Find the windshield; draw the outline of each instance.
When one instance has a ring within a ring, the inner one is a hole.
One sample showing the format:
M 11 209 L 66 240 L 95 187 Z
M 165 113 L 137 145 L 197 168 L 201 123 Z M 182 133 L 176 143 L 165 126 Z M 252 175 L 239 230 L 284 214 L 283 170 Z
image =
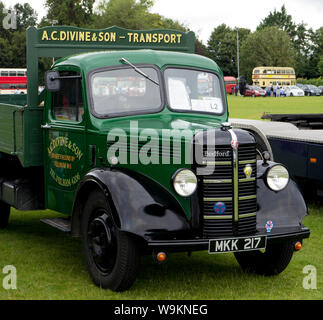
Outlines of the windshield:
M 175 68 L 167 68 L 164 73 L 168 100 L 170 108 L 174 110 L 212 113 L 217 114 L 223 114 L 224 110 L 224 105 L 221 92 L 219 79 L 215 74 L 207 72 L 194 70 Z
M 150 78 L 148 79 L 131 68 L 125 68 L 95 72 L 90 78 L 90 83 L 92 96 L 93 112 L 99 116 L 113 116 L 117 115 L 142 113 L 159 111 L 162 105 L 160 87 L 150 80 L 152 79 L 158 83 L 159 81 L 157 72 L 154 68 L 148 67 L 141 67 L 140 69 Z

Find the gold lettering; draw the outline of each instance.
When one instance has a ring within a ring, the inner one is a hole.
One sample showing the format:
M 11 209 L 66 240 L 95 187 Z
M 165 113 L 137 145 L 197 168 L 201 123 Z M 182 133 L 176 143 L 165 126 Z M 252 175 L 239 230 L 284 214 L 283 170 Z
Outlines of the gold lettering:
M 100 32 L 99 35 L 99 41 L 102 42 L 104 38 L 103 37 L 103 32 Z
M 107 42 L 110 40 L 110 35 L 107 31 L 104 35 L 104 39 L 106 43 Z
M 140 42 L 147 42 L 145 40 L 145 36 L 142 32 L 140 35 Z
M 72 177 L 71 181 L 73 185 L 77 183 L 79 180 L 80 182 L 80 176 L 78 172 L 74 177 Z
M 111 42 L 115 42 L 116 40 L 116 33 L 114 32 L 113 31 L 110 35 L 110 40 Z
M 79 41 L 85 41 L 85 34 L 86 33 L 82 32 L 77 33 L 79 34 Z
M 131 44 L 132 40 L 133 33 L 128 33 L 129 41 Z
M 153 40 L 151 41 L 154 43 L 156 43 L 158 39 L 158 34 L 154 33 L 152 36 Z
M 43 31 L 42 38 L 41 39 L 42 41 L 47 40 L 48 41 L 49 40 L 48 36 L 47 31 Z
M 180 44 L 181 43 L 181 39 L 182 35 L 181 34 L 177 34 L 177 39 L 178 39 L 177 43 Z
M 151 43 L 152 38 L 152 34 L 151 33 L 147 33 L 146 36 L 146 41 L 147 43 Z
M 67 158 L 70 157 L 70 156 L 65 155 L 67 156 L 57 154 L 53 154 L 53 151 L 56 147 L 61 146 L 59 147 L 64 147 L 72 151 L 79 160 L 81 159 L 83 155 L 81 151 L 78 146 L 74 143 L 72 145 L 72 142 L 66 137 L 58 137 L 53 140 L 52 139 L 48 148 L 48 153 L 51 158 L 65 160 L 74 162 L 75 158 L 76 157 Z M 67 157 L 66 158 L 62 158 L 65 157 Z
M 138 33 L 134 33 L 133 38 L 133 42 L 137 42 L 140 40 L 138 39 L 139 37 Z
M 158 43 L 160 43 L 161 42 L 163 38 L 163 34 L 158 34 Z
M 165 34 L 164 37 L 164 41 L 165 43 L 169 43 L 170 41 L 170 35 L 169 34 Z
M 60 40 L 56 37 L 57 31 L 53 31 L 51 35 L 51 38 L 53 41 Z
M 171 34 L 171 37 L 170 42 L 172 43 L 176 43 L 176 35 L 175 34 Z
M 60 40 L 63 41 L 66 39 L 66 32 L 64 31 L 60 31 Z
M 86 34 L 86 40 L 84 41 L 89 42 L 91 41 L 91 34 L 88 30 L 85 34 Z
M 50 158 L 57 160 L 61 160 L 70 162 L 74 162 L 75 161 L 75 157 L 74 156 L 66 155 L 62 154 L 50 153 Z

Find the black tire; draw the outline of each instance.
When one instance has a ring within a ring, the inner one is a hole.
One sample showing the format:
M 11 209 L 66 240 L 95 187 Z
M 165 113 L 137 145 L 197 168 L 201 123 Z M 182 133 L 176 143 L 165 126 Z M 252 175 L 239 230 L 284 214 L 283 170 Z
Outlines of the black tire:
M 10 205 L 1 201 L 0 202 L 0 229 L 4 229 L 7 228 L 9 222 L 10 210 Z
M 106 198 L 101 192 L 92 192 L 89 196 L 84 207 L 81 226 L 82 230 L 83 253 L 89 274 L 96 285 L 104 289 L 110 289 L 114 291 L 123 291 L 129 289 L 134 283 L 139 268 L 140 260 L 140 253 L 136 242 L 131 236 L 126 233 L 122 232 L 116 227 L 112 217 L 111 210 Z
M 290 93 L 290 97 L 293 97 L 293 93 Z
M 255 273 L 260 275 L 269 276 L 277 275 L 283 271 L 287 267 L 291 260 L 294 252 L 294 244 L 291 242 L 286 242 L 284 243 L 267 245 L 266 251 L 264 252 L 259 251 L 239 252 L 234 253 L 235 257 L 243 270 L 247 272 Z

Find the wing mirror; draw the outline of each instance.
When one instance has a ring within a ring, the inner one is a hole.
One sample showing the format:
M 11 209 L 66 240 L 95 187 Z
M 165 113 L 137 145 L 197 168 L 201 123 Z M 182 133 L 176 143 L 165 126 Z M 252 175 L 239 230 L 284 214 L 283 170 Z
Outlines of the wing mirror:
M 50 70 L 45 73 L 45 83 L 46 89 L 50 92 L 57 92 L 60 90 L 61 84 L 59 72 L 57 71 Z

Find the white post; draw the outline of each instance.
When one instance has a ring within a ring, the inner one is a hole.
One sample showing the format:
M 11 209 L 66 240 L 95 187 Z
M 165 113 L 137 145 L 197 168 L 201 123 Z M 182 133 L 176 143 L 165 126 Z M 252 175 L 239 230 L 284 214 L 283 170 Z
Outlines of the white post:
M 238 27 L 237 29 L 237 66 L 238 78 L 239 80 L 240 74 L 239 59 L 239 40 Z

